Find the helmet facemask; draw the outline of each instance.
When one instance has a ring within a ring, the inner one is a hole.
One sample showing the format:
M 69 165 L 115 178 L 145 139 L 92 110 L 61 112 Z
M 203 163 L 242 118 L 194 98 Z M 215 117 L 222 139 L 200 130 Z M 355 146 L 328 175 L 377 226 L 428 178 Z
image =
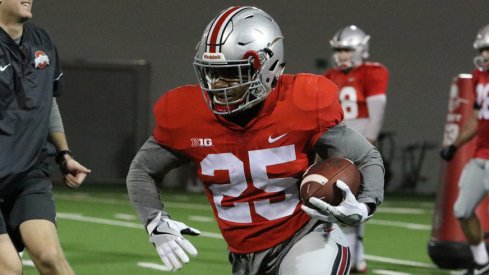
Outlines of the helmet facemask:
M 486 55 L 483 54 L 484 51 L 489 51 L 489 45 L 488 47 L 482 48 L 479 50 L 480 54 L 474 57 L 473 61 L 475 65 L 478 69 L 482 71 L 486 71 L 489 70 L 489 57 L 486 53 Z
M 334 52 L 332 56 L 333 62 L 336 68 L 343 70 L 347 70 L 351 68 L 355 67 L 363 63 L 363 59 L 359 58 L 359 56 L 353 48 L 333 48 L 333 52 Z
M 194 68 L 198 78 L 207 103 L 216 114 L 225 115 L 241 111 L 249 108 L 255 105 L 265 98 L 269 90 L 263 82 L 260 73 L 262 68 L 261 64 L 265 61 L 267 57 L 265 53 L 250 52 L 246 54 L 248 59 L 224 61 L 206 61 L 196 58 L 194 64 Z

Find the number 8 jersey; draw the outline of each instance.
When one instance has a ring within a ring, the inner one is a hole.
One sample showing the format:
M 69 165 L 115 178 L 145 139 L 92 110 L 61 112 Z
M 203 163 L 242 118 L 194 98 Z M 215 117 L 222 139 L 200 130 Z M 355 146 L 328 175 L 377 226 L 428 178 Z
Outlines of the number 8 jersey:
M 384 66 L 379 63 L 370 62 L 366 62 L 361 65 L 345 72 L 345 71 L 336 68 L 332 68 L 326 71 L 324 75 L 338 85 L 340 90 L 339 95 L 345 116 L 345 120 L 368 118 L 369 114 L 367 106 L 366 99 L 371 96 L 386 94 L 389 72 Z
M 230 251 L 237 253 L 249 253 L 268 249 L 290 238 L 311 219 L 300 208 L 298 182 L 304 172 L 314 159 L 315 155 L 313 149 L 320 136 L 330 128 L 340 123 L 343 118 L 343 113 L 337 97 L 338 93 L 336 86 L 324 77 L 307 74 L 281 76 L 276 86 L 262 104 L 262 108 L 254 118 L 244 127 L 239 126 L 220 116 L 214 115 L 204 102 L 201 89 L 197 86 L 184 86 L 168 92 L 159 99 L 154 107 L 156 123 L 153 134 L 156 140 L 160 145 L 183 154 L 196 164 L 198 176 L 205 185 L 205 190 L 222 234 L 228 245 Z

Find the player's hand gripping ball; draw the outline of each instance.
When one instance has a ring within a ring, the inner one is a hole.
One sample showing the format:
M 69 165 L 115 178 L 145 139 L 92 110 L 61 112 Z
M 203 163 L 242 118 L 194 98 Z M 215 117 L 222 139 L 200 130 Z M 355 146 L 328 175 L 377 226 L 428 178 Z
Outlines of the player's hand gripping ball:
M 348 185 L 352 193 L 356 196 L 360 188 L 361 176 L 360 171 L 354 163 L 348 159 L 344 158 L 333 157 L 312 165 L 304 173 L 300 186 L 300 194 L 303 201 L 307 206 L 310 197 L 316 197 L 334 206 L 339 205 L 343 199 L 342 191 L 336 185 L 336 180 L 340 180 Z

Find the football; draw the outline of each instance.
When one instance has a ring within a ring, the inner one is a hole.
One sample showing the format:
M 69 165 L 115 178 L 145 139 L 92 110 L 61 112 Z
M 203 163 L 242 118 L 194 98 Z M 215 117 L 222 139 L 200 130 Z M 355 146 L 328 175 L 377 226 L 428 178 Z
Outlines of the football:
M 315 163 L 308 168 L 304 174 L 300 186 L 300 191 L 301 199 L 307 204 L 309 198 L 314 197 L 318 198 L 334 206 L 339 205 L 343 199 L 342 190 L 336 186 L 336 181 L 341 180 L 347 184 L 354 195 L 357 195 L 360 187 L 361 177 L 360 171 L 357 167 L 351 160 L 344 158 L 332 157 L 321 162 Z

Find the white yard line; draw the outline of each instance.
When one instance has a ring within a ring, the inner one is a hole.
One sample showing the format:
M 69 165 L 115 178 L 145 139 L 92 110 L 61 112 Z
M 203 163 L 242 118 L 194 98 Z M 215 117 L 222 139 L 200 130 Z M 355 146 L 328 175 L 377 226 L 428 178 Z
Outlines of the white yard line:
M 420 262 L 405 260 L 390 258 L 378 256 L 370 255 L 365 255 L 365 258 L 370 261 L 371 261 L 394 264 L 399 265 L 409 266 L 416 267 L 432 268 L 436 268 L 438 267 L 433 264 Z
M 35 266 L 32 260 L 22 260 L 23 267 L 24 266 L 35 267 Z
M 137 220 L 137 216 L 132 214 L 120 213 L 113 214 L 115 215 L 113 216 L 117 219 L 129 221 L 132 221 Z
M 139 223 L 128 222 L 124 221 L 113 220 L 101 218 L 87 216 L 77 213 L 66 213 L 60 212 L 56 214 L 58 218 L 69 220 L 73 220 L 77 221 L 94 223 L 99 224 L 110 225 L 129 228 L 144 229 L 143 225 Z M 222 235 L 218 233 L 206 232 L 201 232 L 201 236 L 211 238 L 222 239 Z
M 85 216 L 81 214 L 77 213 L 67 213 L 59 212 L 56 217 L 62 219 L 79 221 L 99 224 L 112 225 L 116 226 L 129 228 L 144 229 L 143 225 L 139 223 L 130 222 L 115 220 L 106 219 L 94 217 Z
M 213 217 L 203 216 L 188 216 L 188 219 L 194 221 L 209 223 L 210 222 L 215 222 L 215 219 Z
M 432 210 L 417 208 L 394 207 L 387 207 L 381 206 L 377 209 L 376 213 L 380 213 L 399 214 L 428 214 L 432 213 Z
M 393 221 L 374 219 L 368 220 L 368 224 L 380 225 L 384 226 L 399 227 L 407 229 L 416 230 L 431 230 L 433 226 L 429 225 L 423 224 L 410 223 Z
M 379 269 L 375 269 L 372 271 L 374 274 L 385 275 L 411 275 L 411 273 L 398 272 L 394 271 Z
M 167 267 L 162 264 L 159 264 L 147 262 L 138 262 L 137 265 L 138 266 L 143 268 L 156 270 L 166 272 L 171 272 Z

